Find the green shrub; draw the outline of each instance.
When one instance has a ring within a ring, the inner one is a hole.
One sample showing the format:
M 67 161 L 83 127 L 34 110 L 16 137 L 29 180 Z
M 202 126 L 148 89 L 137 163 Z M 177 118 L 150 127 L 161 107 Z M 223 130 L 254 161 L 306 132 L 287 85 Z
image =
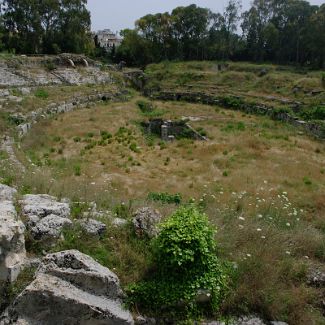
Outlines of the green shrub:
M 224 106 L 232 108 L 237 109 L 241 108 L 245 103 L 241 98 L 233 97 L 224 97 L 222 100 L 222 102 Z
M 292 109 L 288 107 L 279 107 L 281 108 L 276 108 L 272 110 L 271 115 L 270 113 L 271 118 L 276 119 L 278 119 L 280 115 L 286 114 L 291 115 L 292 115 Z
M 304 181 L 305 185 L 312 185 L 312 182 L 310 178 L 306 176 L 306 177 L 303 178 L 303 183 Z
M 150 113 L 154 111 L 155 109 L 154 105 L 150 102 L 142 100 L 138 100 L 136 103 L 139 108 L 140 109 L 142 113 Z
M 148 195 L 148 200 L 155 201 L 159 201 L 166 204 L 177 204 L 175 205 L 181 204 L 182 200 L 182 198 L 181 194 L 177 193 L 178 194 L 160 193 L 154 192 L 150 192 Z
M 153 104 L 153 103 L 147 101 L 141 100 L 140 100 L 136 103 L 143 115 L 144 115 L 151 118 L 158 117 L 164 115 L 164 113 L 162 110 L 158 110 Z
M 224 171 L 223 174 L 224 177 L 228 177 L 229 176 L 229 172 L 228 171 Z
M 38 88 L 40 89 L 37 89 L 35 93 L 35 97 L 43 99 L 47 99 L 49 96 L 48 92 L 44 89 L 42 88 Z
M 71 214 L 72 218 L 77 219 L 82 218 L 84 213 L 84 212 L 88 212 L 90 207 L 88 203 L 80 202 L 73 202 L 71 206 Z
M 74 175 L 77 176 L 81 176 L 81 169 L 80 165 L 75 165 L 74 168 Z
M 306 120 L 325 120 L 325 106 L 316 106 L 318 107 L 309 108 L 302 110 L 300 114 L 301 117 Z
M 112 134 L 106 131 L 101 131 L 100 133 L 103 140 L 107 140 L 111 138 L 112 138 Z
M 207 135 L 207 131 L 202 127 L 197 128 L 196 130 L 201 136 L 206 137 Z
M 113 210 L 114 216 L 118 217 L 119 218 L 126 219 L 130 219 L 132 215 L 132 202 L 131 200 L 127 206 L 125 203 L 121 203 L 121 204 L 115 206 Z
M 159 310 L 192 313 L 202 308 L 207 308 L 213 311 L 217 311 L 224 297 L 228 284 L 228 277 L 224 266 L 219 262 L 215 252 L 216 250 L 216 244 L 214 238 L 215 229 L 210 226 L 208 219 L 205 214 L 201 213 L 193 206 L 179 208 L 161 227 L 161 231 L 158 237 L 152 242 L 153 254 L 153 259 L 155 266 L 155 272 L 151 272 L 149 278 L 139 283 L 129 286 L 128 290 L 130 302 L 149 310 Z M 198 293 L 202 290 L 210 295 L 210 299 L 208 303 L 203 305 L 197 302 Z
M 7 117 L 7 121 L 11 124 L 15 125 L 19 125 L 23 123 L 25 122 L 23 121 L 25 121 L 23 117 L 18 116 L 14 115 L 10 115 L 8 116 Z
M 140 152 L 140 151 L 136 143 L 134 142 L 132 143 L 131 143 L 129 147 L 131 151 L 138 153 Z

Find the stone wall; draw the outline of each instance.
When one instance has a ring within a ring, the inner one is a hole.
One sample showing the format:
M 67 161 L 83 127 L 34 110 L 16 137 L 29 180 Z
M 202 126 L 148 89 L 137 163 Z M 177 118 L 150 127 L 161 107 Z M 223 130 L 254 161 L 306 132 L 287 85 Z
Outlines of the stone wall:
M 276 120 L 283 121 L 303 129 L 314 136 L 321 139 L 325 139 L 325 123 L 319 122 L 320 123 L 300 120 L 300 119 L 283 110 L 279 110 L 274 107 L 262 104 L 248 103 L 238 97 L 214 96 L 199 92 L 180 92 L 162 91 L 150 94 L 150 98 L 159 100 L 180 101 L 185 101 L 195 103 L 199 103 L 211 105 L 220 105 L 227 108 L 243 111 L 250 114 L 267 115 Z
M 184 137 L 193 139 L 198 140 L 206 141 L 208 139 L 200 134 L 187 123 L 184 121 L 165 121 L 161 119 L 152 119 L 147 122 L 143 122 L 143 126 L 148 134 L 155 134 L 159 136 L 164 141 L 169 141 L 175 138 L 179 138 Z
M 116 99 L 123 100 L 126 94 L 126 93 L 122 91 L 118 92 L 119 91 L 113 92 L 100 92 L 90 95 L 82 97 L 75 98 L 59 103 L 54 103 L 50 104 L 45 107 L 32 112 L 21 118 L 25 121 L 17 126 L 18 135 L 21 137 L 28 133 L 31 128 L 33 124 L 37 123 L 38 120 L 47 118 L 53 115 L 69 112 L 78 109 L 89 107 L 97 102 L 103 101 L 116 100 Z
M 100 64 L 90 60 L 86 57 L 73 55 L 65 55 L 60 56 L 52 56 L 37 58 L 14 57 L 16 58 L 6 60 L 0 59 L 0 87 L 26 87 L 66 84 L 69 85 L 94 84 L 107 84 L 114 83 L 114 79 L 110 71 L 105 71 L 100 68 Z

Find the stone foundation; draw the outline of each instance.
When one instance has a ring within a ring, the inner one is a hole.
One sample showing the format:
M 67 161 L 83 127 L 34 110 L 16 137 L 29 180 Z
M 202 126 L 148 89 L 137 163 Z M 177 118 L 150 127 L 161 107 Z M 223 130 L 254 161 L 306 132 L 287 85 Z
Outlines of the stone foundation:
M 321 139 L 325 139 L 325 123 L 308 121 L 304 121 L 284 111 L 279 110 L 274 107 L 262 104 L 257 104 L 249 103 L 238 97 L 215 96 L 197 92 L 182 92 L 160 91 L 162 92 L 153 93 L 148 96 L 152 99 L 174 101 L 185 101 L 195 103 L 199 103 L 211 105 L 219 105 L 226 108 L 243 111 L 248 114 L 267 115 L 276 120 L 283 121 L 295 126 L 303 129 L 314 136 Z
M 158 135 L 164 141 L 171 141 L 176 138 L 190 138 L 196 140 L 206 141 L 208 139 L 200 134 L 187 123 L 184 121 L 170 121 L 172 120 L 165 121 L 161 119 L 153 119 L 142 124 L 144 128 L 146 133 Z

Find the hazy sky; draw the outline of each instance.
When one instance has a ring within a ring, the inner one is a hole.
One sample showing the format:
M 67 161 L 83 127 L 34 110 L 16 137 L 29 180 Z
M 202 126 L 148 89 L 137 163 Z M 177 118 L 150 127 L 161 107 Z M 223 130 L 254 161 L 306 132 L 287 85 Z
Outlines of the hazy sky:
M 215 12 L 222 12 L 228 1 L 226 0 L 201 0 L 197 1 L 193 0 L 88 0 L 88 7 L 91 12 L 92 18 L 92 30 L 97 30 L 106 28 L 110 28 L 114 31 L 119 31 L 125 28 L 133 28 L 135 20 L 149 13 L 154 13 L 170 11 L 177 6 L 184 6 L 192 4 L 196 4 L 199 6 L 209 8 Z M 247 8 L 251 2 L 251 0 L 243 0 L 243 7 Z M 311 4 L 322 4 L 325 0 L 311 0 Z

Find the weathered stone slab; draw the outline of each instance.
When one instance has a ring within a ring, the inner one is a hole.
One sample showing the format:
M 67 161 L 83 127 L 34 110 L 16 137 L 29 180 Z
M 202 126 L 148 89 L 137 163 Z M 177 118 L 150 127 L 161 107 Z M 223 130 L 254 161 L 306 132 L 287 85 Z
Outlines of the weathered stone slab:
M 0 280 L 5 281 L 14 282 L 18 276 L 23 266 L 26 257 L 24 233 L 25 228 L 22 222 L 18 219 L 13 200 L 17 191 L 5 185 L 0 185 Z
M 123 308 L 122 303 L 123 292 L 120 288 L 119 281 L 116 275 L 106 268 L 95 262 L 92 258 L 77 251 L 73 250 L 49 255 L 45 257 L 37 272 L 35 280 L 19 295 L 13 305 L 9 310 L 9 317 L 14 321 L 21 322 L 25 321 L 26 324 L 43 325 L 70 324 L 75 325 L 79 324 L 88 325 L 105 325 L 103 324 L 119 325 L 134 324 L 132 317 L 129 311 Z

